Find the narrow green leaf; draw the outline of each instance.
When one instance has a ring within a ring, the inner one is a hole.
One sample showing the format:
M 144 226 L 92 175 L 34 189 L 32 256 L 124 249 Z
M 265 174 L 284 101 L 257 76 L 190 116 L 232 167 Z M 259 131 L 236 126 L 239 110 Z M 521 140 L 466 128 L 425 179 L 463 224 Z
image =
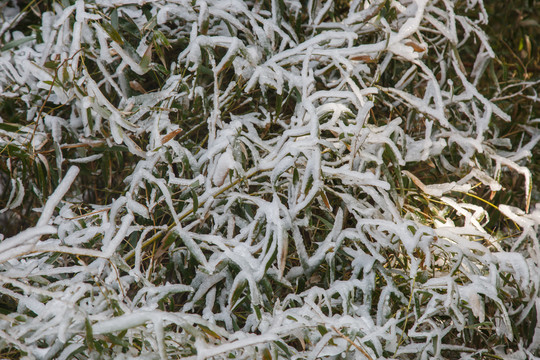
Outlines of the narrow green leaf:
M 149 21 L 142 27 L 143 32 L 151 31 L 156 27 L 157 23 L 157 18 L 156 16 L 152 16 Z
M 9 42 L 1 48 L 0 47 L 0 52 L 6 51 L 16 47 L 30 41 L 34 40 L 34 37 L 32 36 L 28 36 L 26 37 L 20 38 Z
M 86 344 L 90 350 L 93 350 L 95 347 L 93 334 L 93 330 L 90 322 L 87 317 L 85 320 Z
M 165 35 L 159 30 L 155 29 L 157 30 L 154 30 L 154 38 L 158 44 L 166 47 L 170 49 L 171 45 L 169 41 Z
M 238 304 L 237 305 L 238 300 L 244 289 L 246 284 L 245 285 L 245 280 L 239 283 L 235 289 L 231 298 L 231 302 L 233 305 L 234 303 L 236 307 Z
M 193 212 L 195 213 L 198 209 L 199 204 L 198 200 L 198 196 L 197 195 L 193 189 L 191 189 L 191 196 L 193 200 Z
M 314 217 L 320 220 L 327 228 L 327 229 L 331 229 L 333 228 L 333 224 L 331 222 L 316 214 L 313 214 L 313 218 Z
M 255 311 L 256 315 L 259 321 L 260 320 L 262 319 L 262 316 L 260 308 L 258 305 L 254 305 L 253 307 Z
M 46 61 L 44 65 L 45 67 L 51 69 L 56 70 L 60 64 L 60 62 L 58 61 Z
M 121 45 L 124 45 L 124 41 L 122 37 L 118 32 L 112 25 L 105 21 L 101 23 L 102 27 L 107 33 L 111 38 L 114 41 Z
M 296 185 L 298 183 L 299 179 L 299 173 L 297 169 L 295 168 L 294 167 L 293 174 L 293 185 Z
M 153 44 L 151 43 L 148 47 L 141 59 L 140 64 L 141 68 L 145 71 L 147 71 L 149 68 L 150 62 L 151 64 L 152 56 Z
M 20 127 L 21 126 L 17 124 L 5 123 L 0 123 L 0 130 L 2 130 L 10 132 L 15 132 L 19 131 Z
M 284 351 L 287 356 L 287 357 L 291 357 L 292 355 L 287 347 L 284 343 L 280 341 L 276 341 L 275 343 L 280 349 Z
M 110 16 L 111 22 L 112 27 L 116 30 L 119 30 L 118 17 L 118 12 L 117 8 L 114 8 L 112 11 Z
M 328 331 L 324 326 L 320 325 L 318 325 L 317 328 L 319 332 L 323 337 Z

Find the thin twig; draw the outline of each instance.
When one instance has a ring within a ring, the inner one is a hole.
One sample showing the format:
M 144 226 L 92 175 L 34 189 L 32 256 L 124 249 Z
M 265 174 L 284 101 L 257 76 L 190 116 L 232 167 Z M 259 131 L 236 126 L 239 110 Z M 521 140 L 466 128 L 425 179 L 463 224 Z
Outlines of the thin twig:
M 359 345 L 355 343 L 355 342 L 345 335 L 339 330 L 334 326 L 331 326 L 332 329 L 348 342 L 352 345 L 364 355 L 367 359 L 372 360 L 374 359 Z

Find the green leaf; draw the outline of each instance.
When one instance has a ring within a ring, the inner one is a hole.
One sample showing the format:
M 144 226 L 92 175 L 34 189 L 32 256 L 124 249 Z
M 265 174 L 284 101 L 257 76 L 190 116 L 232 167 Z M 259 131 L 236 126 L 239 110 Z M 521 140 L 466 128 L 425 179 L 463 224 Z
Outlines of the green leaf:
M 272 356 L 270 350 L 268 348 L 264 348 L 262 352 L 263 354 L 262 353 L 263 357 L 262 356 L 263 360 L 272 360 Z
M 170 71 L 165 67 L 162 65 L 158 63 L 153 64 L 153 66 L 154 70 L 158 70 L 161 74 L 165 76 L 169 76 L 170 75 Z
M 284 343 L 280 341 L 276 341 L 275 343 L 280 349 L 284 351 L 287 356 L 287 357 L 291 357 L 292 355 L 287 347 Z
M 85 322 L 86 342 L 86 344 L 91 351 L 95 346 L 94 342 L 93 331 L 90 321 L 86 317 Z
M 56 70 L 60 64 L 60 62 L 58 61 L 46 61 L 44 65 L 45 67 L 54 70 Z
M 195 213 L 198 209 L 199 204 L 198 201 L 198 197 L 194 190 L 192 188 L 190 192 L 193 200 L 193 212 Z
M 88 126 L 91 132 L 93 132 L 94 128 L 94 121 L 92 116 L 92 112 L 90 108 L 87 108 L 86 110 L 87 116 Z
M 123 331 L 118 334 L 120 335 L 109 334 L 108 333 L 107 338 L 111 344 L 117 345 L 122 347 L 123 348 L 128 349 L 130 346 L 129 342 L 125 339 L 126 330 Z
M 37 172 L 37 183 L 40 184 L 41 188 L 40 190 L 43 196 L 48 196 L 47 186 L 48 182 L 47 179 L 46 172 L 44 169 L 44 165 L 36 158 L 34 165 Z
M 244 289 L 246 285 L 246 281 L 245 280 L 238 282 L 237 286 L 233 292 L 232 298 L 231 299 L 231 303 L 234 304 L 235 308 L 242 302 L 238 300 Z
M 140 64 L 140 65 L 143 70 L 143 71 L 147 71 L 149 68 L 150 62 L 151 64 L 152 56 L 153 44 L 151 43 L 148 47 L 141 59 Z
M 197 325 L 203 330 L 203 332 L 217 339 L 221 339 L 222 337 L 218 334 L 212 330 L 208 327 L 201 324 Z
M 157 24 L 157 16 L 152 16 L 149 21 L 142 27 L 143 32 L 152 31 L 155 27 Z
M 16 47 L 30 41 L 34 40 L 34 37 L 32 36 L 28 36 L 26 37 L 20 38 L 9 42 L 1 48 L 0 47 L 0 52 L 6 51 Z
M 260 320 L 262 319 L 262 316 L 260 308 L 258 305 L 254 305 L 253 307 L 255 311 L 256 315 L 259 321 Z
M 122 37 L 114 27 L 109 23 L 105 21 L 101 23 L 103 29 L 105 30 L 112 40 L 116 42 L 121 45 L 124 45 L 124 41 Z
M 140 39 L 141 32 L 137 24 L 127 13 L 123 12 L 122 16 L 119 20 L 119 27 L 120 25 L 123 31 L 133 35 Z
M 331 229 L 333 228 L 333 224 L 331 222 L 316 214 L 313 214 L 313 218 L 314 217 L 320 220 L 327 228 L 327 229 Z
M 323 337 L 328 331 L 324 326 L 320 325 L 318 325 L 317 328 L 319 332 Z
M 15 132 L 19 131 L 20 127 L 21 126 L 17 124 L 5 123 L 0 123 L 0 130 L 2 130 L 10 132 Z
M 118 12 L 117 8 L 114 8 L 111 13 L 110 15 L 111 23 L 112 27 L 116 30 L 119 30 L 118 17 Z
M 293 174 L 293 185 L 296 185 L 298 183 L 299 179 L 299 173 L 297 169 L 295 168 L 294 167 Z
M 153 35 L 155 40 L 158 44 L 166 47 L 170 49 L 171 45 L 169 41 L 165 35 L 160 31 L 156 29 Z

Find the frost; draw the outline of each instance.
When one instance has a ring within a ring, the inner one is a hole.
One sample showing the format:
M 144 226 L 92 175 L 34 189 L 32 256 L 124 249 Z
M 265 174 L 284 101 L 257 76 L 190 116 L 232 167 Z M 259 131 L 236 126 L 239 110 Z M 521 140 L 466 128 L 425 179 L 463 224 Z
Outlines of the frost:
M 538 103 L 537 80 L 483 88 L 495 54 L 481 25 L 488 20 L 482 1 L 411 0 L 403 1 L 191 1 L 58 1 L 30 18 L 38 20 L 27 38 L 18 22 L 28 14 L 11 1 L 0 13 L 0 100 L 9 102 L 15 113 L 1 112 L 0 143 L 2 159 L 0 229 L 12 221 L 16 233 L 0 234 L 0 292 L 5 300 L 0 318 L 0 353 L 24 352 L 28 358 L 185 359 L 462 358 L 539 354 L 540 332 L 530 319 L 538 312 L 540 209 L 533 162 L 540 140 L 539 119 L 527 119 L 508 134 L 497 127 L 512 120 L 505 102 L 519 97 Z
M 232 154 L 232 150 L 228 147 L 224 153 L 220 155 L 217 161 L 212 178 L 213 185 L 219 186 L 223 185 L 229 173 L 229 170 L 232 170 L 236 167 L 236 163 Z
M 455 182 L 448 183 L 444 184 L 438 184 L 426 185 L 421 182 L 417 177 L 408 171 L 405 170 L 401 172 L 408 176 L 418 188 L 427 194 L 436 197 L 440 197 L 446 193 L 451 192 L 449 191 L 468 192 L 472 186 L 468 185 L 459 185 Z

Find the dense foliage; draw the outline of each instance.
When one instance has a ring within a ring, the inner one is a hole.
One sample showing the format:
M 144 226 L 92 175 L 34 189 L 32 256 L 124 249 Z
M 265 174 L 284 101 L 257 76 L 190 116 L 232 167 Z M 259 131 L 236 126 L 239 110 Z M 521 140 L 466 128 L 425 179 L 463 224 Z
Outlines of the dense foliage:
M 482 1 L 420 0 L 284 0 L 64 1 L 1 2 L 0 6 L 0 356 L 9 358 L 64 359 L 70 358 L 357 359 L 499 358 L 540 356 L 540 249 L 538 238 L 540 199 L 534 179 L 538 174 L 539 108 L 536 45 L 525 31 L 515 38 L 526 56 L 505 50 L 503 38 L 490 41 L 485 29 L 489 17 Z M 515 54 L 523 66 L 512 68 L 507 59 Z

